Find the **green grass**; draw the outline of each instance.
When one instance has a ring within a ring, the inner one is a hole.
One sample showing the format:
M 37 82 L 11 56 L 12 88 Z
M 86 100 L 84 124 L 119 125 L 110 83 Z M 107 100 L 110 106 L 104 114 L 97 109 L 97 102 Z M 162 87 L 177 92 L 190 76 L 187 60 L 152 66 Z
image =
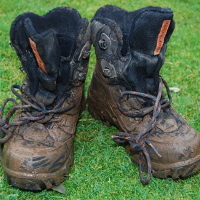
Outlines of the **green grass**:
M 1 76 L 0 89 L 1 92 L 0 103 L 7 97 L 13 96 L 10 91 L 11 84 L 21 84 L 24 76 L 19 69 L 20 63 L 14 51 L 9 47 L 9 33 L 10 25 L 17 15 L 29 11 L 34 12 L 41 15 L 54 8 L 60 6 L 70 6 L 76 8 L 82 16 L 91 19 L 97 9 L 101 6 L 108 4 L 114 4 L 130 11 L 144 7 L 149 5 L 165 7 L 170 7 L 174 12 L 174 18 L 176 22 L 176 28 L 168 46 L 165 63 L 162 69 L 161 74 L 170 86 L 176 86 L 182 90 L 178 93 L 173 93 L 173 105 L 178 112 L 182 114 L 187 121 L 196 129 L 200 132 L 200 60 L 199 62 L 200 54 L 199 35 L 200 25 L 199 21 L 200 5 L 200 0 L 157 0 L 153 1 L 147 0 L 139 0 L 135 1 L 131 0 L 101 0 L 97 1 L 91 0 L 77 1 L 73 0 L 28 0 L 24 1 L 16 0 L 0 0 L 0 78 Z M 138 176 L 138 168 L 132 164 L 124 149 L 113 142 L 110 136 L 118 130 L 114 127 L 106 127 L 100 122 L 93 119 L 86 110 L 81 116 L 77 128 L 75 144 L 75 163 L 70 174 L 64 183 L 67 190 L 67 196 L 53 191 L 44 191 L 37 193 L 22 191 L 14 188 L 7 183 L 3 174 L 2 168 L 0 166 L 0 199 L 11 200 L 19 199 L 24 200 L 68 199 L 73 200 L 100 199 L 114 199 L 118 200 L 141 199 L 162 199 L 166 200 L 171 199 L 181 200 L 200 199 L 200 173 L 184 180 L 161 179 L 153 177 L 149 185 L 145 186 L 141 185 Z M 87 93 L 87 89 L 91 79 L 95 62 L 94 48 L 93 50 L 89 65 L 89 70 L 86 82 L 85 93 Z

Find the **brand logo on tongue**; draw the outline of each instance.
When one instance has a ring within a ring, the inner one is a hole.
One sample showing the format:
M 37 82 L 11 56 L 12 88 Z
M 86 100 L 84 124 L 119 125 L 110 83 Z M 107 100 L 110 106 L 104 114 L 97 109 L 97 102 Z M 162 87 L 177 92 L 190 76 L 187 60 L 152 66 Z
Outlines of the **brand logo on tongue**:
M 165 20 L 164 22 L 163 20 L 162 26 L 158 35 L 156 46 L 156 47 L 154 51 L 154 55 L 158 55 L 160 53 L 161 49 L 163 46 L 165 37 L 167 33 L 171 20 Z

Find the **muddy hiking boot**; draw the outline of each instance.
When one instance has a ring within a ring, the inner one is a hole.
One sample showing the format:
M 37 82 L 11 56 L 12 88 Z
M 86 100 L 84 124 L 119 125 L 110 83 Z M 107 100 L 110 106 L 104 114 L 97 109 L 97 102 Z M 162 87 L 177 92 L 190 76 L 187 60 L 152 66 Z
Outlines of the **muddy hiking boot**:
M 28 190 L 36 190 L 49 189 L 62 183 L 69 172 L 73 162 L 73 143 L 74 135 L 78 118 L 85 105 L 83 94 L 84 81 L 86 76 L 90 50 L 90 27 L 87 19 L 81 17 L 75 9 L 68 7 L 59 7 L 54 9 L 42 16 L 37 15 L 33 13 L 24 13 L 18 16 L 12 24 L 10 34 L 11 44 L 16 51 L 26 75 L 25 81 L 22 86 L 12 85 L 12 92 L 22 101 L 21 105 L 17 105 L 15 99 L 7 99 L 2 106 L 2 113 L 7 102 L 12 101 L 14 106 L 6 116 L 3 118 L 1 112 L 1 143 L 3 143 L 2 158 L 3 168 L 8 181 L 12 185 L 18 188 Z M 9 122 L 11 116 L 17 109 L 17 113 L 13 122 Z
M 127 152 L 131 157 L 132 161 L 139 166 L 139 171 L 140 179 L 143 184 L 148 184 L 152 173 L 155 177 L 166 178 L 171 177 L 175 179 L 191 175 L 200 170 L 200 135 L 170 106 L 171 100 L 170 92 L 166 82 L 159 74 L 164 61 L 167 44 L 173 32 L 175 25 L 173 18 L 173 12 L 168 8 L 152 7 L 148 7 L 132 12 L 128 12 L 115 6 L 107 5 L 98 10 L 92 20 L 91 29 L 91 35 L 97 58 L 96 65 L 91 83 L 89 89 L 88 99 L 89 111 L 95 118 L 100 120 L 107 125 L 114 125 L 121 131 L 112 136 L 115 141 L 124 146 Z M 169 97 L 166 100 L 165 96 Z

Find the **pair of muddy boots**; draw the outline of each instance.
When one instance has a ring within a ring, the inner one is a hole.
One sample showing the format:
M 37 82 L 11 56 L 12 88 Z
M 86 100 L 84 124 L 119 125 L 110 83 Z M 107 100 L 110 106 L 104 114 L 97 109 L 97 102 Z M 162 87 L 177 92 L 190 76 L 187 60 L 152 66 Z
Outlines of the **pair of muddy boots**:
M 49 189 L 64 182 L 64 175 L 68 174 L 73 161 L 73 142 L 76 126 L 79 116 L 85 105 L 85 100 L 83 95 L 84 81 L 86 76 L 91 44 L 95 47 L 97 62 L 89 89 L 87 102 L 89 111 L 95 119 L 99 119 L 107 125 L 115 125 L 121 131 L 112 136 L 115 141 L 124 146 L 134 162 L 139 166 L 140 179 L 143 184 L 148 184 L 152 173 L 156 177 L 164 178 L 171 177 L 175 179 L 188 176 L 200 170 L 200 136 L 194 129 L 190 127 L 184 119 L 170 107 L 171 99 L 168 86 L 159 73 L 164 61 L 166 46 L 174 29 L 173 13 L 169 8 L 148 7 L 132 12 L 128 12 L 115 6 L 108 5 L 98 9 L 89 26 L 87 19 L 81 17 L 75 9 L 68 7 L 59 7 L 42 16 L 31 13 L 25 13 L 17 17 L 12 25 L 10 34 L 11 42 L 19 57 L 27 76 L 22 86 L 12 86 L 13 93 L 21 99 L 22 103 L 19 107 L 13 99 L 7 99 L 2 108 L 3 110 L 7 101 L 13 101 L 14 106 L 8 115 L 1 119 L 1 125 L 3 166 L 8 182 L 14 186 L 22 189 L 33 190 Z M 15 110 L 19 110 L 13 122 L 8 122 Z M 163 86 L 166 90 L 169 100 L 164 99 Z

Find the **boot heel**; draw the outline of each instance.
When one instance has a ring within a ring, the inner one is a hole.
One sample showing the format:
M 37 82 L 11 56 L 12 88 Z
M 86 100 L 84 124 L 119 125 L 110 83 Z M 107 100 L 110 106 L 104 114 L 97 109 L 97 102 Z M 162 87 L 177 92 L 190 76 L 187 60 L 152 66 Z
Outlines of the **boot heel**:
M 112 126 L 114 125 L 107 120 L 109 119 L 106 119 L 106 114 L 100 109 L 102 106 L 102 109 L 105 105 L 102 104 L 102 102 L 99 102 L 98 106 L 93 106 L 96 105 L 97 105 L 97 103 L 95 99 L 90 95 L 89 96 L 87 100 L 87 101 L 89 101 L 88 105 L 88 109 L 89 113 L 93 116 L 94 119 L 99 120 L 105 125 L 108 126 Z

